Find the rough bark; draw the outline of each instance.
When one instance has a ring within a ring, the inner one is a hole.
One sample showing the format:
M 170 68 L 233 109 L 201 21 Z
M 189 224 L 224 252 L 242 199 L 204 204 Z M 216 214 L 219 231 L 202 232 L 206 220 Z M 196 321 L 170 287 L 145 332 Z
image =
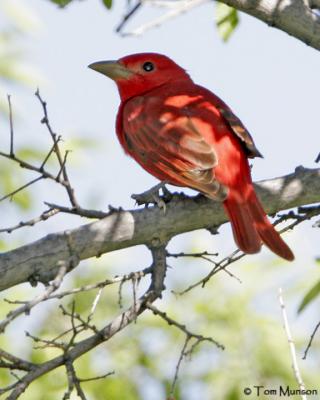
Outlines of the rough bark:
M 39 281 L 46 282 L 54 278 L 62 263 L 74 259 L 83 260 L 116 250 L 142 244 L 151 247 L 166 242 L 176 235 L 197 229 L 217 227 L 226 222 L 227 218 L 220 203 L 214 202 L 201 196 L 192 197 L 174 196 L 173 200 L 167 204 L 166 212 L 156 207 L 124 211 L 113 211 L 105 218 L 72 230 L 51 234 L 37 241 L 0 255 L 0 291 L 23 282 L 32 281 Z M 320 169 L 311 169 L 297 168 L 293 174 L 256 183 L 257 192 L 268 214 L 299 206 L 320 202 Z M 71 268 L 78 264 L 70 262 Z

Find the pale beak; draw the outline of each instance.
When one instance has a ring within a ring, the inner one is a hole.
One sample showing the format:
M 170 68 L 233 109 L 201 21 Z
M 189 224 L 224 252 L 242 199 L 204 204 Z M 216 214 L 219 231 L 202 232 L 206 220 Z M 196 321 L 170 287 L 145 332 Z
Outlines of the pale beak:
M 134 73 L 117 61 L 101 61 L 90 64 L 88 67 L 102 74 L 107 76 L 115 81 L 119 79 L 129 79 L 133 74 Z

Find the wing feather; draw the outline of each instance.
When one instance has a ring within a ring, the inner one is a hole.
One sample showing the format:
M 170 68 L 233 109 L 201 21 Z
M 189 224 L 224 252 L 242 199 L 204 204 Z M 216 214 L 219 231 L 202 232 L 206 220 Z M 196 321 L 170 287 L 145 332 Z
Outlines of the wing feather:
M 255 145 L 252 137 L 239 118 L 227 107 L 218 106 L 217 108 L 235 135 L 240 139 L 243 144 L 246 151 L 248 157 L 251 158 L 259 157 L 264 158 L 260 152 Z
M 182 110 L 171 114 L 164 119 L 160 114 L 156 118 L 141 106 L 141 98 L 139 98 L 136 105 L 131 103 L 125 112 L 124 134 L 129 153 L 147 170 L 156 175 L 159 179 L 166 180 L 174 184 L 191 187 L 220 200 L 224 199 L 227 194 L 226 188 L 217 181 L 214 172 L 214 168 L 219 161 L 212 145 L 207 141 L 198 127 L 199 123 L 195 118 Z M 140 107 L 143 112 L 132 114 Z

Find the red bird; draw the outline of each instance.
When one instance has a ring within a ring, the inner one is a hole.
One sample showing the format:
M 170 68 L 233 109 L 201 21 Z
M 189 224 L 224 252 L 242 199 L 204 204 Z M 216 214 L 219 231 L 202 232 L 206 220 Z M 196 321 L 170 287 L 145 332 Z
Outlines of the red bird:
M 255 193 L 250 173 L 248 158 L 261 157 L 249 133 L 242 123 L 222 100 L 208 90 L 194 83 L 185 70 L 166 56 L 154 53 L 142 53 L 127 56 L 115 61 L 105 61 L 93 63 L 89 67 L 113 79 L 117 84 L 121 99 L 116 124 L 117 136 L 125 152 L 135 159 L 143 168 L 160 180 L 175 185 L 195 189 L 212 199 L 222 201 L 226 212 L 230 219 L 235 240 L 239 248 L 244 252 L 250 254 L 259 252 L 262 242 L 272 251 L 286 260 L 293 260 L 295 256 L 268 219 Z

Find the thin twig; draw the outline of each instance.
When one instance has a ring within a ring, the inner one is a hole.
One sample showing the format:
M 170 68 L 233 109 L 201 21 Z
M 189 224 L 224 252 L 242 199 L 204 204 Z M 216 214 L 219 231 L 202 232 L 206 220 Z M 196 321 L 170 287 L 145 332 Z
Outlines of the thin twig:
M 57 182 L 56 176 L 55 176 L 46 170 L 45 170 L 41 167 L 36 166 L 29 163 L 23 160 L 15 155 L 11 155 L 7 153 L 0 151 L 0 156 L 11 160 L 18 164 L 22 168 L 28 169 L 28 170 L 36 172 L 40 174 L 45 178 L 49 178 L 49 179 L 54 181 Z M 60 179 L 58 183 L 64 186 L 66 188 L 67 184 L 64 180 Z
M 67 273 L 69 266 L 67 262 L 62 262 L 58 270 L 56 277 L 47 287 L 44 292 L 40 294 L 33 299 L 28 302 L 20 307 L 8 313 L 5 319 L 0 322 L 0 333 L 4 331 L 8 324 L 20 315 L 23 314 L 29 314 L 32 308 L 49 297 L 51 293 L 59 288 L 66 273 Z
M 205 260 L 211 262 L 215 262 L 208 257 L 214 257 L 218 256 L 219 253 L 210 253 L 206 251 L 203 252 L 193 253 L 186 253 L 182 252 L 178 253 L 173 253 L 167 252 L 167 256 L 170 257 L 177 258 L 184 257 L 188 257 L 201 258 Z
M 151 273 L 152 271 L 151 266 L 143 270 L 139 271 L 132 272 L 128 274 L 120 276 L 117 276 L 111 279 L 106 279 L 97 283 L 83 286 L 62 292 L 56 293 L 49 296 L 46 300 L 48 300 L 56 298 L 60 299 L 66 296 L 76 294 L 80 292 L 90 291 L 96 289 L 101 289 L 109 285 L 130 280 L 134 277 L 135 275 L 136 279 L 141 278 Z
M 170 392 L 170 396 L 173 396 L 175 388 L 178 378 L 181 365 L 182 362 L 184 357 L 186 356 L 186 350 L 189 342 L 191 338 L 188 336 L 186 336 L 184 344 L 180 353 L 180 354 L 175 370 L 175 374 L 171 385 Z
M 56 180 L 59 181 L 60 179 L 61 173 L 62 175 L 64 168 L 65 170 L 68 155 L 70 152 L 70 150 L 66 150 L 68 151 L 65 151 L 64 157 L 62 163 L 62 164 L 58 173 Z
M 45 211 L 39 216 L 35 218 L 31 219 L 27 221 L 22 221 L 18 223 L 18 224 L 11 227 L 4 228 L 0 229 L 0 233 L 5 232 L 10 233 L 14 231 L 23 227 L 32 226 L 33 226 L 39 222 L 44 221 L 60 212 L 60 210 L 52 208 L 49 208 L 49 210 Z
M 88 316 L 88 321 L 91 321 L 95 312 L 97 306 L 101 297 L 103 290 L 103 289 L 104 288 L 100 287 L 96 296 L 95 297 L 93 302 L 91 308 L 90 312 Z
M 2 349 L 0 349 L 0 359 L 2 363 L 3 363 L 3 359 L 8 361 L 5 366 L 2 364 L 0 364 L 0 368 L 6 368 L 19 370 L 28 371 L 32 371 L 36 366 L 37 365 L 33 363 L 22 359 L 11 354 L 7 352 Z
M 288 319 L 284 302 L 282 294 L 282 288 L 279 288 L 279 301 L 282 313 L 283 320 L 284 326 L 285 331 L 289 345 L 292 362 L 292 366 L 295 378 L 297 382 L 302 393 L 306 392 L 305 391 L 305 386 L 301 376 L 298 364 L 295 347 L 294 341 L 293 341 Z M 301 396 L 302 400 L 307 400 L 307 398 L 305 394 L 301 394 Z
M 48 207 L 57 209 L 61 212 L 69 214 L 77 215 L 82 217 L 96 219 L 100 219 L 104 218 L 109 215 L 110 215 L 110 211 L 109 213 L 101 211 L 86 209 L 79 207 L 77 209 L 64 206 L 63 206 L 49 202 L 45 202 L 45 203 Z
M 63 351 L 65 351 L 67 347 L 65 343 L 63 342 L 58 342 L 58 340 L 57 339 L 51 340 L 40 338 L 34 335 L 27 331 L 25 333 L 26 337 L 27 337 L 33 340 L 34 343 L 36 343 L 38 344 L 33 346 L 34 349 L 43 349 L 48 348 L 50 347 L 59 349 Z
M 137 294 L 137 290 L 139 282 L 136 277 L 133 277 L 132 280 L 132 285 L 133 299 L 133 303 L 134 309 L 136 308 Z M 135 321 L 136 323 L 136 320 Z
M 89 382 L 103 379 L 107 377 L 115 374 L 115 371 L 110 371 L 112 372 L 109 372 L 105 374 L 90 378 L 78 378 L 79 382 Z
M 174 326 L 184 333 L 184 334 L 190 338 L 193 338 L 198 340 L 199 341 L 206 341 L 211 343 L 215 345 L 219 348 L 223 350 L 225 349 L 224 345 L 223 345 L 217 341 L 210 337 L 206 337 L 199 334 L 194 333 L 187 329 L 185 325 L 181 324 L 168 316 L 165 312 L 161 311 L 155 306 L 153 304 L 147 303 L 146 305 L 148 309 L 150 309 L 155 315 L 159 316 L 169 324 L 167 325 Z
M 224 258 L 219 262 L 214 262 L 215 266 L 206 276 L 195 283 L 191 285 L 181 292 L 173 292 L 176 294 L 182 295 L 199 286 L 203 288 L 206 284 L 211 278 L 214 275 L 221 271 L 225 271 L 231 276 L 238 280 L 241 283 L 240 279 L 238 278 L 229 271 L 225 269 L 233 263 L 244 257 L 246 255 L 243 253 L 239 251 L 241 250 L 235 250 L 233 253 L 228 256 Z
M 242 283 L 242 282 L 237 276 L 232 273 L 227 269 L 227 265 L 223 268 L 216 272 L 216 268 L 219 268 L 221 264 L 225 259 L 219 262 L 213 261 L 210 257 L 216 256 L 219 254 L 217 253 L 210 253 L 206 251 L 203 252 L 195 253 L 186 253 L 182 252 L 178 253 L 171 253 L 167 252 L 167 256 L 176 258 L 183 257 L 189 257 L 200 258 L 214 265 L 214 268 L 209 275 L 210 275 L 209 279 L 210 279 L 212 275 L 213 275 L 221 270 L 222 270 L 226 273 L 231 277 L 235 279 L 240 283 Z M 207 279 L 207 277 L 200 281 L 203 286 L 206 282 L 202 281 Z M 196 285 L 200 284 L 198 282 Z
M 303 359 L 305 360 L 310 349 L 316 333 L 320 326 L 320 320 L 315 327 L 311 335 L 307 346 L 305 350 L 304 354 L 302 358 Z
M 71 185 L 68 175 L 63 157 L 62 157 L 60 149 L 58 145 L 59 138 L 53 130 L 49 121 L 47 106 L 46 102 L 43 100 L 38 89 L 35 94 L 39 101 L 41 105 L 43 110 L 44 116 L 41 121 L 42 123 L 46 125 L 48 131 L 52 139 L 55 153 L 60 167 L 61 169 L 63 178 L 66 183 L 65 187 L 69 197 L 71 203 L 74 208 L 79 208 L 79 205 L 75 196 L 74 190 Z M 61 179 L 57 179 L 58 181 Z
M 42 176 L 40 176 L 36 178 L 23 185 L 17 189 L 4 196 L 1 199 L 0 197 L 0 202 L 6 200 L 7 198 L 11 198 L 12 199 L 14 195 L 15 195 L 21 191 L 32 185 L 37 182 L 45 178 Z
M 195 283 L 191 285 L 181 292 L 173 292 L 176 294 L 182 295 L 199 286 L 204 287 L 207 282 L 211 279 L 211 277 L 221 271 L 225 271 L 231 276 L 237 279 L 241 283 L 240 279 L 235 276 L 228 270 L 226 268 L 233 263 L 237 261 L 246 255 L 239 250 L 235 250 L 232 254 L 224 258 L 218 262 L 201 255 L 201 253 L 195 253 L 195 257 L 199 257 L 204 259 L 209 262 L 214 264 L 214 268 L 203 278 Z M 314 217 L 320 214 L 320 205 L 314 206 L 298 207 L 298 215 L 291 210 L 286 214 L 279 217 L 277 221 L 275 221 L 274 226 L 289 219 L 294 219 L 294 221 L 278 232 L 281 234 L 291 230 L 301 223 Z M 185 253 L 180 253 L 171 256 L 177 257 Z M 186 255 L 188 256 L 192 256 L 192 253 Z M 170 253 L 167 254 L 170 256 Z
M 55 147 L 55 145 L 54 143 L 44 159 L 39 169 L 41 172 L 44 168 L 44 167 L 49 159 L 51 155 L 54 151 Z M 58 144 L 61 139 L 61 137 L 59 137 L 57 138 L 57 142 Z
M 178 16 L 191 10 L 192 9 L 197 7 L 208 2 L 210 0 L 177 0 L 173 2 L 167 2 L 168 6 L 166 6 L 166 3 L 162 2 L 162 6 L 164 6 L 170 10 L 163 15 L 148 22 L 130 31 L 126 32 L 121 32 L 121 36 L 139 36 L 151 29 L 157 27 L 174 18 L 178 17 Z M 149 3 L 152 4 L 152 2 Z
M 119 33 L 120 33 L 125 26 L 126 24 L 133 16 L 138 10 L 141 7 L 142 3 L 141 1 L 138 1 L 124 16 L 119 24 L 116 28 L 116 32 Z
M 7 96 L 9 109 L 9 115 L 10 133 L 10 156 L 13 157 L 14 155 L 14 136 L 13 121 L 13 117 L 11 99 L 11 95 L 8 94 Z

